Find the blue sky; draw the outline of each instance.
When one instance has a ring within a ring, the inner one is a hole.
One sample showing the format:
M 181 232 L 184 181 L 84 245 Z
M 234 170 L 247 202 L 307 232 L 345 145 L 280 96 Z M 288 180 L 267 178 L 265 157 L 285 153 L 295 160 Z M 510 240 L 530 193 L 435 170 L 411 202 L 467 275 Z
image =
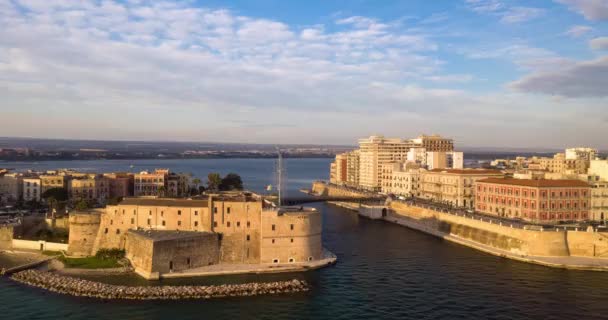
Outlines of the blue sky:
M 0 0 L 0 109 L 3 121 L 0 136 L 106 139 L 173 140 L 231 142 L 352 144 L 357 138 L 374 134 L 410 137 L 423 133 L 438 133 L 455 138 L 460 146 L 537 147 L 557 147 L 588 145 L 608 150 L 608 0 L 556 0 L 534 1 L 483 0 L 391 1 L 192 1 Z

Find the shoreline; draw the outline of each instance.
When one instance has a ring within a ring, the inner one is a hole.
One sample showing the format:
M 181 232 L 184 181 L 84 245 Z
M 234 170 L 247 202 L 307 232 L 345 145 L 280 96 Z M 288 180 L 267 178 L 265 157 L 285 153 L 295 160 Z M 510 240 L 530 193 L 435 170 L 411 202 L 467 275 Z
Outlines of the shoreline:
M 608 258 L 573 256 L 541 256 L 523 255 L 514 253 L 479 243 L 450 234 L 446 234 L 434 229 L 429 228 L 417 222 L 416 219 L 411 218 L 396 211 L 392 210 L 394 215 L 383 217 L 379 219 L 384 221 L 402 226 L 412 230 L 420 232 L 463 246 L 488 254 L 521 262 L 533 264 L 553 268 L 584 271 L 608 272 Z M 336 206 L 352 211 L 365 218 L 365 216 L 358 213 L 356 206 L 345 203 L 330 203 Z
M 171 300 L 194 299 L 208 299 L 230 297 L 241 297 L 274 294 L 305 292 L 310 291 L 310 286 L 307 282 L 294 279 L 289 281 L 263 282 L 236 284 L 201 286 L 128 286 L 107 284 L 99 282 L 81 279 L 46 271 L 26 270 L 13 274 L 10 279 L 19 283 L 57 293 L 67 295 L 108 300 Z

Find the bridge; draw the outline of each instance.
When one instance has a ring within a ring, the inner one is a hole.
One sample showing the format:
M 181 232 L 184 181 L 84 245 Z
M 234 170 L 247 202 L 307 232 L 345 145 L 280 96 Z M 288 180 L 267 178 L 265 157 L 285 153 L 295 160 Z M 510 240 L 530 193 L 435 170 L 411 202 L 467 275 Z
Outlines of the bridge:
M 349 202 L 363 204 L 382 204 L 386 201 L 386 197 L 380 196 L 361 197 L 333 196 L 317 196 L 311 195 L 304 197 L 295 197 L 285 198 L 281 200 L 281 204 L 285 206 L 292 206 L 309 203 L 334 201 L 335 202 Z

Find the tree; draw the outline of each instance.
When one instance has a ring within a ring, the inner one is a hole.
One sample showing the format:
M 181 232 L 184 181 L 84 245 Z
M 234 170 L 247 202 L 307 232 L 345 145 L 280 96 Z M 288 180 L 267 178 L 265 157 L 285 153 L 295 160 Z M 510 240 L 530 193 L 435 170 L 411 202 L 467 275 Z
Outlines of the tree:
M 208 189 L 213 192 L 219 190 L 220 186 L 222 183 L 222 179 L 219 173 L 209 173 L 207 177 L 208 183 L 207 181 Z
M 76 203 L 75 209 L 80 211 L 87 210 L 89 207 L 89 205 L 86 200 L 82 199 L 80 201 Z
M 222 191 L 224 191 L 243 190 L 243 183 L 241 178 L 238 174 L 234 173 L 228 173 L 221 181 L 221 183 L 219 189 Z

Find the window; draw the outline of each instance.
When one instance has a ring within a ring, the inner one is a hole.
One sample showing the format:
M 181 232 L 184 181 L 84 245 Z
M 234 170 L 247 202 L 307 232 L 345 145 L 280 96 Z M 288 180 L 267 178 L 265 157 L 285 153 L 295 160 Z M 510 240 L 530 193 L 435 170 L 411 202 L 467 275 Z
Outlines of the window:
M 308 256 L 308 261 L 312 261 L 313 259 L 313 258 L 311 255 L 309 258 Z
M 248 220 L 247 222 L 247 228 L 251 227 L 250 226 L 250 222 Z
M 164 211 L 161 211 L 161 217 L 165 216 L 164 215 Z
M 240 221 L 238 221 L 236 225 L 238 227 L 240 227 Z
M 294 259 L 293 258 L 289 258 L 289 263 L 293 263 L 294 261 Z
M 153 215 L 152 214 L 152 211 L 150 209 L 149 211 L 149 216 Z
M 198 221 L 195 221 L 194 224 L 195 227 L 199 226 L 198 225 Z
M 218 212 L 217 207 L 214 207 L 214 213 L 217 213 Z
M 279 263 L 279 259 L 273 259 L 273 263 Z
M 113 225 L 113 220 L 111 220 L 110 223 L 110 225 Z
M 131 218 L 131 224 L 134 224 L 134 218 Z
M 178 210 L 178 215 L 181 215 L 181 210 Z
M 226 223 L 227 227 L 230 227 L 231 223 L 229 221 Z
M 272 243 L 274 244 L 275 243 L 275 239 L 272 239 Z
M 108 232 L 108 228 L 105 228 L 104 233 L 107 234 Z
M 198 216 L 198 211 L 195 211 L 194 214 L 196 216 Z
M 216 221 L 214 221 L 214 225 L 213 223 L 214 227 L 215 227 L 219 226 L 218 225 Z
M 116 229 L 116 234 L 120 234 L 120 229 Z
M 293 243 L 294 241 L 293 237 L 292 239 L 291 237 L 290 242 Z
M 292 223 L 290 226 L 290 230 L 294 230 L 294 226 Z
M 231 210 L 231 209 L 229 206 L 227 209 L 227 213 L 230 214 Z
M 275 231 L 275 226 L 273 223 L 272 227 L 272 231 Z
M 181 226 L 181 221 L 178 221 L 178 226 Z
M 247 241 L 250 241 L 250 235 L 247 235 L 246 238 Z
M 166 224 L 164 220 L 163 220 L 161 224 L 163 225 L 161 226 L 165 226 Z

